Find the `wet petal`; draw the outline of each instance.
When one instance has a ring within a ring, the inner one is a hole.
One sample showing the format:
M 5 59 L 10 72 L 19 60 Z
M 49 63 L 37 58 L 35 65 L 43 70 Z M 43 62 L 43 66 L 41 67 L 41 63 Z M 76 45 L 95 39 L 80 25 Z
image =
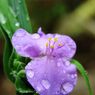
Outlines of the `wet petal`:
M 15 33 L 12 38 L 12 43 L 14 47 L 16 50 L 16 52 L 22 56 L 27 57 L 31 57 L 29 58 L 41 56 L 42 54 L 45 50 L 45 46 L 46 40 L 40 37 L 40 35 L 36 33 L 34 34 L 30 34 L 23 29 L 18 29 Z
M 68 69 L 64 62 L 60 59 L 56 59 L 52 58 L 43 57 L 41 58 L 37 58 L 32 61 L 29 63 L 28 64 L 25 68 L 26 76 L 28 81 L 33 87 L 40 95 L 66 95 L 70 93 L 74 88 L 76 84 L 77 80 L 77 76 L 75 77 L 74 75 L 77 74 L 76 69 L 77 68 L 72 68 L 72 69 L 70 72 L 69 68 L 72 67 L 72 64 L 68 66 Z M 56 64 L 58 63 L 62 63 L 60 65 Z M 73 77 L 70 76 L 72 76 L 73 74 Z M 29 73 L 30 72 L 32 73 Z
M 58 40 L 55 44 L 54 47 L 55 47 L 52 54 L 55 56 L 59 57 L 63 57 L 68 59 L 73 57 L 76 51 L 76 44 L 75 43 L 69 36 L 56 34 L 55 37 L 56 38 L 58 38 Z

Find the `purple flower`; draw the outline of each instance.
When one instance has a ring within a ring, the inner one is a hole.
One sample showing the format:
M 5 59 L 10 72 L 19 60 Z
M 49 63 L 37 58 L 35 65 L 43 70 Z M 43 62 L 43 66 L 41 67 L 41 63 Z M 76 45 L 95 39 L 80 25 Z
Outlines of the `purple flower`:
M 29 33 L 22 29 L 17 30 L 13 36 L 12 39 L 12 43 L 18 54 L 24 57 L 28 57 L 32 59 L 32 61 L 27 64 L 25 68 L 25 70 L 26 76 L 28 81 L 37 92 L 41 95 L 67 95 L 72 91 L 76 84 L 77 80 L 77 73 L 75 65 L 71 64 L 70 61 L 73 56 L 74 56 L 76 49 L 76 45 L 75 43 L 69 36 L 56 34 L 44 34 L 41 29 L 42 28 L 39 28 L 38 33 L 33 34 L 29 34 Z

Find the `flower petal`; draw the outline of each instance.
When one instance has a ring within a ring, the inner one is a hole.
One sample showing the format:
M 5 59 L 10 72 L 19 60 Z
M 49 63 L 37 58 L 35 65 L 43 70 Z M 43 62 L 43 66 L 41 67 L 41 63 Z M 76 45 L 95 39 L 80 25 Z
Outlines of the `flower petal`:
M 16 52 L 22 56 L 27 57 L 31 57 L 29 58 L 41 56 L 45 48 L 46 39 L 45 41 L 45 39 L 40 37 L 40 35 L 36 33 L 31 35 L 32 34 L 30 34 L 23 29 L 18 29 L 15 33 L 12 38 L 12 43 L 14 47 L 16 50 Z
M 55 44 L 54 47 L 55 47 L 52 54 L 55 56 L 59 57 L 63 57 L 68 59 L 73 57 L 76 51 L 76 44 L 75 43 L 69 36 L 56 34 L 55 37 L 56 38 L 58 38 L 58 40 Z
M 41 27 L 40 27 L 37 32 L 40 36 L 45 36 L 44 32 L 43 32 Z
M 43 57 L 41 58 L 37 58 L 32 61 L 29 63 L 28 64 L 25 68 L 26 76 L 28 81 L 33 87 L 40 95 L 66 95 L 70 93 L 70 91 L 71 93 L 76 84 L 77 78 L 76 74 L 77 76 L 76 68 L 72 68 L 72 64 L 68 65 L 68 66 L 63 63 L 62 59 L 58 59 Z M 68 70 L 71 68 L 73 70 Z

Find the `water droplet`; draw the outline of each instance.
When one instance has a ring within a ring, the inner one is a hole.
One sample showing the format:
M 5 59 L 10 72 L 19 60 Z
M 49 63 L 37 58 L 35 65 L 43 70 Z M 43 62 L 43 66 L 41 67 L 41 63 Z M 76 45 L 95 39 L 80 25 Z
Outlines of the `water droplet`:
M 77 77 L 77 74 L 73 75 L 76 77 Z
M 40 35 L 36 34 L 34 34 L 33 33 L 32 38 L 36 39 L 40 38 Z
M 65 63 L 66 66 L 69 66 L 70 64 L 69 60 L 68 62 L 67 60 Z
M 73 74 L 72 73 L 71 78 L 76 78 L 77 76 L 77 74 Z
M 71 78 L 75 78 L 75 75 L 73 74 L 72 73 Z
M 59 62 L 57 62 L 57 66 L 60 67 L 61 65 L 61 63 Z
M 64 94 L 66 94 L 70 93 L 73 89 L 73 85 L 72 84 L 67 82 L 68 83 L 63 84 L 61 88 L 61 92 Z
M 20 3 L 21 3 L 21 0 L 17 1 Z
M 2 24 L 5 24 L 7 22 L 4 20 L 2 20 Z
M 0 13 L 0 23 L 5 24 L 6 23 L 6 19 L 3 14 Z
M 49 81 L 45 80 L 42 80 L 42 85 L 46 88 L 44 89 L 49 89 L 51 85 L 50 85 Z
M 35 73 L 31 70 L 27 70 L 27 72 L 26 73 L 29 78 L 33 78 L 34 74 Z
M 26 20 L 29 21 L 29 17 L 27 17 Z
M 25 32 L 25 30 L 22 29 L 19 29 L 19 32 L 17 32 L 15 34 L 16 37 L 20 37 L 21 39 L 23 39 L 23 37 L 25 37 L 28 34 Z M 21 38 L 22 37 L 22 38 Z
M 62 58 L 62 61 L 65 62 L 68 60 L 66 58 Z
M 10 35 L 11 34 L 10 31 L 8 31 L 6 32 Z
M 40 83 L 37 87 L 37 89 L 39 92 L 43 90 L 44 89 Z
M 21 25 L 19 24 L 21 23 L 17 22 L 16 21 L 15 26 L 19 27 Z

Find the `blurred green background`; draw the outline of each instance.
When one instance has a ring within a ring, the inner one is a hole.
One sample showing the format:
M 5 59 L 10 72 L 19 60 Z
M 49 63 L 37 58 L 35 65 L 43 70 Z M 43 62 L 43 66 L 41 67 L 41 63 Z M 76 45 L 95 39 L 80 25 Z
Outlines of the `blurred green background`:
M 89 75 L 92 88 L 95 89 L 95 0 L 26 0 L 26 2 L 28 9 L 32 25 L 33 31 L 34 32 L 36 32 L 39 27 L 43 27 L 42 28 L 45 33 L 58 33 L 70 35 L 75 41 L 77 45 L 77 50 L 76 54 L 74 58 L 75 58 L 80 61 L 80 62 L 84 67 L 87 71 L 88 75 Z M 15 89 L 12 83 L 8 80 L 4 74 L 2 61 L 3 57 L 4 41 L 2 34 L 0 34 L 0 95 L 15 95 Z M 86 87 L 84 79 L 79 74 L 78 83 L 71 95 L 88 95 L 87 87 Z M 94 90 L 94 95 L 95 95 L 95 91 Z

